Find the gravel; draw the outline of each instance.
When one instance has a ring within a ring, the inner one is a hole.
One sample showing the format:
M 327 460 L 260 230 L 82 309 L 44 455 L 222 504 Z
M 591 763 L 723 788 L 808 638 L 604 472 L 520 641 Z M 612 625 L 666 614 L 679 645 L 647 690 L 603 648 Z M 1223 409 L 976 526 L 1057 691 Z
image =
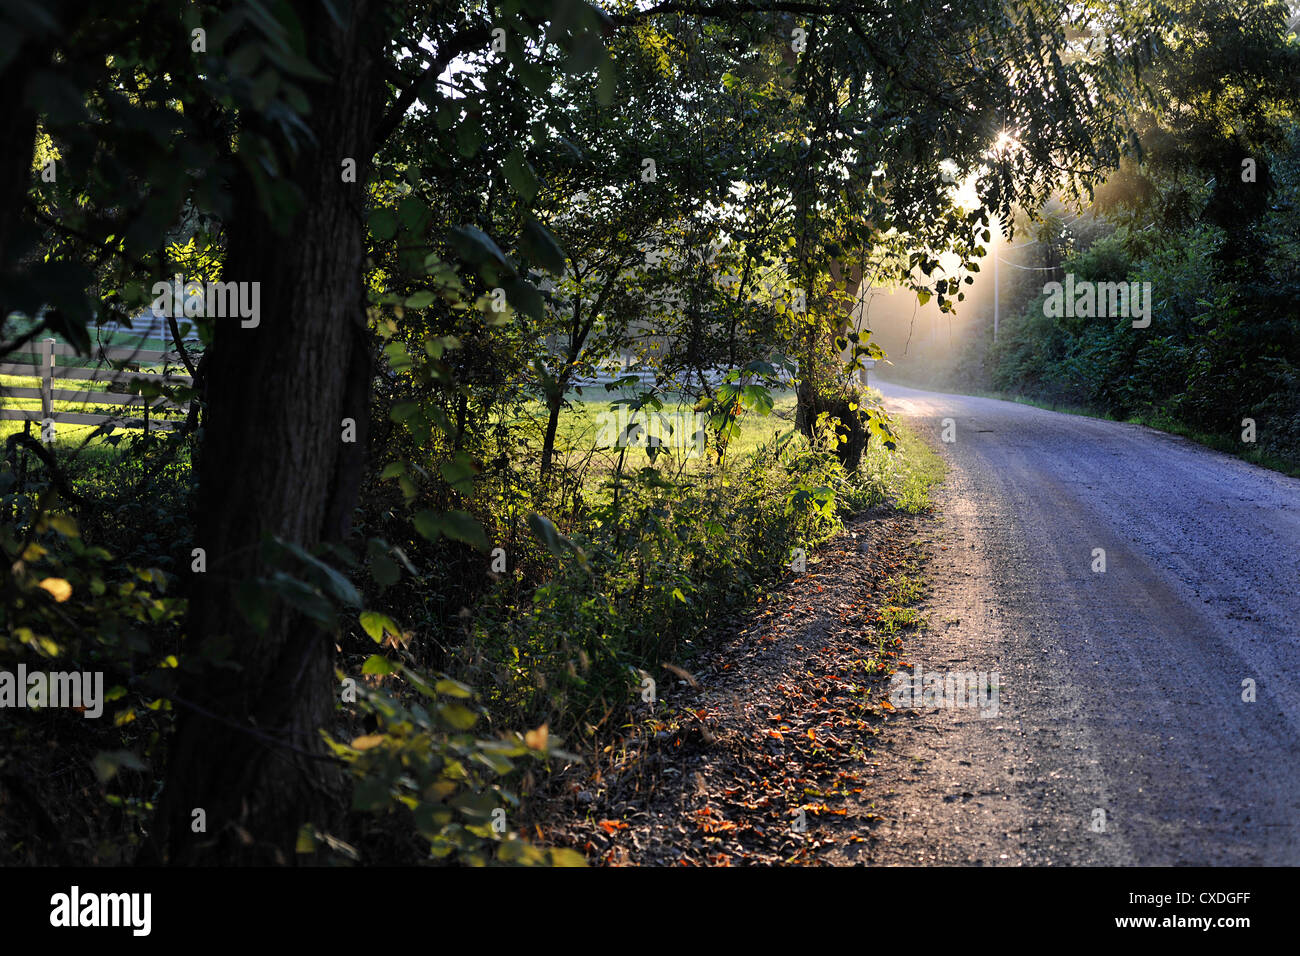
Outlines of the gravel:
M 985 718 L 970 708 L 936 707 L 890 729 L 891 746 L 875 769 L 877 811 L 883 818 L 869 842 L 834 848 L 826 863 L 1050 864 L 1300 864 L 1300 482 L 1146 427 L 1055 413 L 1018 404 L 882 385 L 889 406 L 934 440 L 950 469 L 937 497 L 939 518 L 922 532 L 930 555 L 929 630 L 909 639 L 909 656 L 928 671 L 997 671 L 1000 693 L 998 716 Z M 1105 549 L 1105 571 L 1099 571 L 1094 549 Z M 948 418 L 955 441 L 941 441 Z

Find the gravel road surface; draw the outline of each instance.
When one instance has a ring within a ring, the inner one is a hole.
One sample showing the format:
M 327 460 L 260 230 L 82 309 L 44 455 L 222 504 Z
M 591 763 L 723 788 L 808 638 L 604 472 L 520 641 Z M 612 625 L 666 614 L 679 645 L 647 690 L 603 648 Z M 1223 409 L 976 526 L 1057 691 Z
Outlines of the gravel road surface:
M 934 438 L 950 469 L 930 535 L 930 630 L 910 641 L 909 659 L 929 672 L 995 672 L 999 675 L 997 716 L 968 707 L 932 707 L 892 731 L 893 746 L 877 769 L 878 782 L 898 781 L 874 796 L 882 822 L 872 842 L 838 849 L 833 862 L 983 864 L 1300 864 L 1300 482 L 1145 427 L 1061 414 L 1011 403 L 880 384 L 889 406 Z

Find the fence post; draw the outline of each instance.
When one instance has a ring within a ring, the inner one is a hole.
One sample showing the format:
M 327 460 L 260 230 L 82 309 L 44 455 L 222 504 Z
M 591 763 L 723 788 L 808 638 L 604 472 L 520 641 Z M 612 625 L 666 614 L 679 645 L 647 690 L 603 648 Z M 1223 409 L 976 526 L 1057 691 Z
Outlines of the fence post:
M 41 343 L 40 361 L 41 367 L 42 432 L 42 441 L 49 445 L 53 440 L 54 432 L 53 410 L 52 405 L 53 371 L 55 357 L 53 348 L 55 343 L 55 338 L 45 338 Z

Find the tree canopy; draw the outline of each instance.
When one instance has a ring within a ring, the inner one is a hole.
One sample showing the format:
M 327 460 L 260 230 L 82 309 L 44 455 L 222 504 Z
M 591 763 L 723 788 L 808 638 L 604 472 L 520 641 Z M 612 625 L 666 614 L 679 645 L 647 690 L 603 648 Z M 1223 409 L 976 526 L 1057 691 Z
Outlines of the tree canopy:
M 175 429 L 135 442 L 97 426 L 79 447 L 45 446 L 12 422 L 4 474 L 6 595 L 0 653 L 33 662 L 88 661 L 109 672 L 122 739 L 93 738 L 100 784 L 139 825 L 114 852 L 172 863 L 320 860 L 387 837 L 356 814 L 403 813 L 432 859 L 562 862 L 493 823 L 550 756 L 590 747 L 652 669 L 834 527 L 843 510 L 870 499 L 866 450 L 894 448 L 897 436 L 878 402 L 851 377 L 863 360 L 886 356 L 859 319 L 869 289 L 900 286 L 946 313 L 961 310 L 996 237 L 1053 202 L 1090 203 L 1140 223 L 1223 229 L 1224 302 L 1248 311 L 1263 301 L 1246 274 L 1280 260 L 1275 189 L 1295 180 L 1295 41 L 1285 39 L 1283 4 L 957 0 L 943 4 L 798 0 L 391 2 L 384 0 L 205 0 L 181 6 L 150 0 L 12 0 L 0 15 L 0 128 L 8 145 L 0 189 L 0 359 L 28 354 L 50 335 L 95 365 L 108 323 L 132 323 L 172 278 L 257 289 L 257 321 L 184 314 L 199 335 L 179 356 L 191 379 L 178 387 L 135 380 L 136 394 L 190 403 Z M 747 438 L 792 384 L 795 427 Z M 1245 155 L 1257 159 L 1259 190 L 1242 190 L 1234 177 Z M 1251 355 L 1277 358 L 1277 329 L 1261 334 Z M 593 437 L 622 409 L 613 449 Z M 160 530 L 148 541 L 126 527 L 128 515 Z M 673 421 L 642 449 L 650 421 Z M 115 465 L 84 469 L 99 447 Z M 70 603 L 44 584 L 70 581 Z

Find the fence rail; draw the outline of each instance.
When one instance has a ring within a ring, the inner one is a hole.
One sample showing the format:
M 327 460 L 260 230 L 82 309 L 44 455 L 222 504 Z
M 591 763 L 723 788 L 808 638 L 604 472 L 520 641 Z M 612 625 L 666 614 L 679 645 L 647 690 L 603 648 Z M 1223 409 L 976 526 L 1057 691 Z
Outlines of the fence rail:
M 0 374 L 40 378 L 40 387 L 0 387 L 0 401 L 11 398 L 40 399 L 41 409 L 17 409 L 0 407 L 0 420 L 37 421 L 42 423 L 42 442 L 53 442 L 55 423 L 90 425 L 112 424 L 119 427 L 140 428 L 150 431 L 175 429 L 182 424 L 182 420 L 150 418 L 150 411 L 188 411 L 188 403 L 176 403 L 164 396 L 145 396 L 119 392 L 54 388 L 55 379 L 87 380 L 117 383 L 138 380 L 183 385 L 192 384 L 190 375 L 170 373 L 166 366 L 181 363 L 175 352 L 100 346 L 92 352 L 91 359 L 128 361 L 134 364 L 163 365 L 164 373 L 150 373 L 102 365 L 90 368 L 56 365 L 56 357 L 80 357 L 75 349 L 48 338 L 38 343 L 36 364 L 16 362 L 0 364 Z M 86 413 L 55 409 L 54 402 L 77 402 L 86 405 L 121 405 L 124 411 L 143 411 L 143 417 Z
M 165 316 L 154 316 L 140 315 L 131 324 L 115 321 L 107 321 L 98 326 L 99 332 L 111 334 L 123 334 L 146 338 L 155 338 L 171 341 L 172 337 L 168 321 Z M 187 344 L 196 344 L 201 340 L 193 322 L 185 319 L 178 319 L 178 329 L 181 330 L 182 340 Z

